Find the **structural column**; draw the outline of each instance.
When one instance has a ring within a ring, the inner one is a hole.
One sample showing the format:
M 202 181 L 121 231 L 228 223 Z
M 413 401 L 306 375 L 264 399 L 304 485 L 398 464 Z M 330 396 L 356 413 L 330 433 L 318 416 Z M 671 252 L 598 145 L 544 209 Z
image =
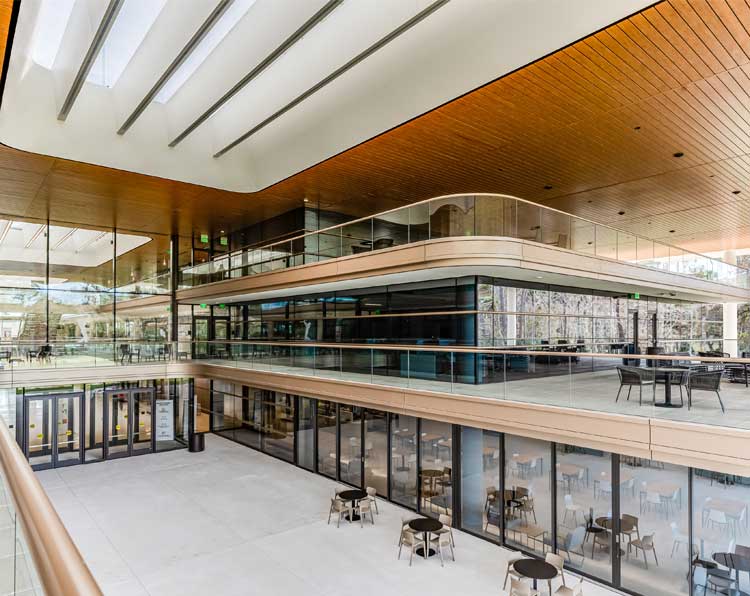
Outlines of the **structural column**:
M 723 308 L 723 351 L 730 354 L 731 357 L 737 357 L 738 353 L 738 327 L 737 323 L 738 307 L 737 303 L 724 303 Z M 736 264 L 736 252 L 731 250 L 725 252 L 722 260 L 729 264 Z

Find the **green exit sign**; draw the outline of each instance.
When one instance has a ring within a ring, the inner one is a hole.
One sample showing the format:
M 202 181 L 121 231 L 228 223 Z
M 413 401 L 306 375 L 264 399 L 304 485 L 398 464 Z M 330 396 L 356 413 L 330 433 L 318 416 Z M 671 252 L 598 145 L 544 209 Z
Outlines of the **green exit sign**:
M 227 246 L 228 244 L 228 239 L 226 236 L 222 236 L 221 238 L 220 236 L 220 244 L 223 246 Z
M 640 299 L 640 294 L 638 293 L 633 293 L 632 295 L 631 293 L 631 298 L 636 300 Z
M 209 238 L 208 234 L 201 234 L 200 237 L 200 242 L 203 243 L 207 243 L 209 242 Z

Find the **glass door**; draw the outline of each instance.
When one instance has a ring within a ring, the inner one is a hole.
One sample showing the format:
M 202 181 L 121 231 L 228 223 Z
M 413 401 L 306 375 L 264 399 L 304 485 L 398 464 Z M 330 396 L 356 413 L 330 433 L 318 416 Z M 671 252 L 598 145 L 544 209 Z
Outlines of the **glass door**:
M 230 336 L 230 322 L 228 317 L 213 317 L 213 339 L 215 343 L 213 343 L 211 352 L 213 357 L 223 358 L 227 358 L 229 354 L 229 344 L 217 343 L 223 340 L 228 340 Z
M 141 388 L 131 390 L 133 419 L 132 428 L 132 454 L 139 454 L 153 451 L 153 431 L 155 410 L 154 409 L 155 390 L 152 386 L 151 388 Z
M 105 425 L 107 432 L 105 458 L 110 459 L 130 456 L 130 440 L 131 432 L 129 425 L 131 420 L 130 411 L 130 390 L 112 390 L 105 392 Z
M 54 467 L 53 450 L 53 419 L 52 398 L 46 396 L 37 398 L 29 398 L 25 399 L 26 441 L 26 456 L 33 469 L 37 470 L 50 468 Z
M 24 438 L 25 454 L 33 469 L 38 470 L 76 464 L 82 462 L 82 446 L 80 438 L 82 403 L 83 393 L 72 393 L 59 395 L 27 396 L 24 401 L 25 434 Z
M 209 317 L 193 317 L 193 337 L 194 341 L 193 348 L 193 358 L 207 358 L 208 356 L 209 325 L 210 319 Z

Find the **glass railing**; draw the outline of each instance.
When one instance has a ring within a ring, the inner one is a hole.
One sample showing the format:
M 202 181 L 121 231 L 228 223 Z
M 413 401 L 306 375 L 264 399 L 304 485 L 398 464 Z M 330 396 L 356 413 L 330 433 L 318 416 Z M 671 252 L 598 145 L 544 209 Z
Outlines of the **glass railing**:
M 98 596 L 102 594 L 89 570 L 3 420 L 0 418 L 0 594 L 7 596 L 55 595 Z
M 223 366 L 404 388 L 595 411 L 745 428 L 750 428 L 750 359 L 691 355 L 687 353 L 652 355 L 587 352 L 588 346 L 556 346 L 555 350 L 459 348 L 387 346 L 253 342 L 200 342 L 193 346 L 192 357 L 204 362 Z
M 231 252 L 207 262 L 181 268 L 179 287 L 185 288 L 228 279 L 238 278 L 345 256 L 361 254 L 425 240 L 450 237 L 483 236 L 516 238 L 654 269 L 742 288 L 750 287 L 748 270 L 723 261 L 639 236 L 534 203 L 504 195 L 478 194 L 439 197 L 271 244 Z
M 112 340 L 73 340 L 69 341 L 0 343 L 0 372 L 10 370 L 86 367 L 102 367 L 164 363 L 171 360 L 187 357 L 187 352 L 178 353 L 176 343 L 161 341 Z

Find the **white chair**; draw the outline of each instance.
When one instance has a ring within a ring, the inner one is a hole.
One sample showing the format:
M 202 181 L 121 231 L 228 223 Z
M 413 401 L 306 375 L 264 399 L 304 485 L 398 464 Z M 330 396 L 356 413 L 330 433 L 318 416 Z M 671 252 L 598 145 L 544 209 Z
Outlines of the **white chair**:
M 365 498 L 358 501 L 354 511 L 360 516 L 361 527 L 363 527 L 365 518 L 368 513 L 370 514 L 372 524 L 374 525 L 374 516 L 372 504 L 369 498 Z
M 679 552 L 679 547 L 683 545 L 687 548 L 689 542 L 688 537 L 680 532 L 676 522 L 671 522 L 670 524 L 671 532 L 672 530 L 673 544 L 671 554 L 671 558 L 675 557 L 674 556 L 675 552 Z
M 439 514 L 439 521 L 443 524 L 443 528 L 432 533 L 436 535 L 443 534 L 448 534 L 451 542 L 451 546 L 454 547 L 455 545 L 454 538 L 452 532 L 452 516 L 445 514 Z
M 407 545 L 410 550 L 410 554 L 409 565 L 411 567 L 414 553 L 417 548 L 423 545 L 423 541 L 412 531 L 402 532 L 399 548 L 398 557 L 397 557 L 399 561 L 403 545 Z
M 367 497 L 368 499 L 374 506 L 376 514 L 380 515 L 379 514 L 376 497 L 378 493 L 374 487 L 366 487 Z
M 652 552 L 657 566 L 659 565 L 654 542 L 654 533 L 649 535 L 645 535 L 640 539 L 634 540 L 628 543 L 628 548 L 627 552 L 629 557 L 631 549 L 634 548 L 635 550 L 636 557 L 638 557 L 638 551 L 642 551 L 645 568 L 648 569 L 647 557 L 646 554 L 648 550 Z
M 716 529 L 718 526 L 722 531 L 725 530 L 729 527 L 725 512 L 715 509 L 711 509 L 709 513 L 708 519 L 708 523 L 712 529 Z
M 597 498 L 605 497 L 611 499 L 612 490 L 612 486 L 611 481 L 602 480 L 599 483 L 597 494 Z
M 453 561 L 455 561 L 455 556 L 450 534 L 449 532 L 442 532 L 438 533 L 433 533 L 434 537 L 430 539 L 430 545 L 436 548 L 439 554 L 441 562 L 441 566 L 444 566 L 443 549 L 445 547 L 449 547 Z
M 557 596 L 583 596 L 583 583 L 585 579 L 581 578 L 575 585 L 571 587 L 561 586 L 553 593 Z
M 349 509 L 346 503 L 341 500 L 337 498 L 331 498 L 331 505 L 329 511 L 329 515 L 327 524 L 330 524 L 331 517 L 333 513 L 338 513 L 337 524 L 339 528 L 341 519 L 347 514 L 349 513 Z
M 514 579 L 522 579 L 522 576 L 516 572 L 513 566 L 515 562 L 524 558 L 521 552 L 514 551 L 508 554 L 507 563 L 506 573 L 504 582 L 503 586 L 503 590 L 505 590 L 507 585 L 508 578 Z
M 576 527 L 578 524 L 577 516 L 579 512 L 583 513 L 583 507 L 579 505 L 574 504 L 573 499 L 571 494 L 564 495 L 565 511 L 564 516 L 562 522 L 565 526 L 568 514 L 572 512 L 573 516 L 573 526 L 571 527 Z
M 405 532 L 416 534 L 410 527 L 409 522 L 420 517 L 416 515 L 412 515 L 410 516 L 402 516 L 401 521 L 401 531 L 399 540 L 398 545 L 400 547 L 402 543 Z
M 530 585 L 526 583 L 519 579 L 511 579 L 511 587 L 510 591 L 509 596 L 539 596 L 540 593 L 536 590 L 532 589 Z
M 557 575 L 556 577 L 561 579 L 563 587 L 565 586 L 564 567 L 564 559 L 560 556 L 556 554 L 552 553 L 547 553 L 545 557 L 545 562 L 553 566 L 557 569 Z M 552 594 L 552 578 L 548 582 L 549 593 Z

